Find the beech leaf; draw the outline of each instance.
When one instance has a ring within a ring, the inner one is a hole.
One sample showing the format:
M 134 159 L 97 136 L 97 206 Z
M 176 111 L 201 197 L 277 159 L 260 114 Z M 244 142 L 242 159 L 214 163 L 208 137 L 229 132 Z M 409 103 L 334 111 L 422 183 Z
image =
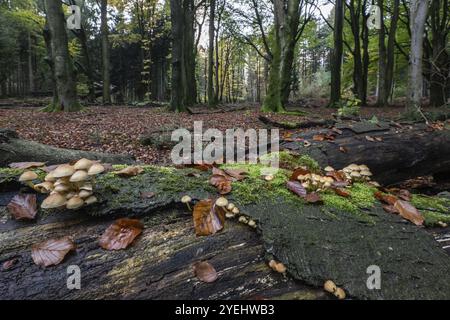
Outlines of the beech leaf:
M 298 180 L 298 176 L 302 175 L 306 175 L 311 173 L 311 171 L 307 169 L 301 168 L 296 168 L 291 176 L 290 180 L 292 181 L 296 181 Z
M 27 170 L 25 169 L 39 168 L 45 166 L 45 163 L 41 162 L 16 162 L 18 163 L 13 163 L 9 164 L 9 167 L 13 169 L 22 169 Z
M 142 233 L 143 228 L 143 224 L 139 220 L 133 219 L 124 218 L 115 221 L 111 226 L 106 229 L 106 230 L 100 238 L 99 243 L 102 248 L 106 250 L 119 250 L 126 249 L 135 239 L 138 236 Z
M 144 172 L 144 169 L 142 167 L 138 166 L 130 166 L 132 167 L 128 167 L 116 173 L 118 176 L 125 177 L 131 177 L 136 176 Z
M 299 181 L 288 181 L 287 184 L 287 188 L 294 193 L 299 196 L 303 198 L 307 195 L 307 191 L 306 190 Z
M 31 220 L 35 218 L 37 213 L 37 203 L 35 194 L 19 194 L 14 197 L 8 205 L 7 207 L 9 211 L 16 220 Z
M 319 204 L 323 203 L 323 201 L 319 194 L 315 193 L 310 193 L 306 195 L 305 199 L 308 203 L 315 204 Z
M 221 195 L 225 195 L 230 193 L 232 190 L 232 183 L 230 179 L 225 175 L 214 174 L 210 179 L 210 184 L 215 187 Z
M 60 264 L 64 259 L 67 254 L 71 251 L 76 249 L 76 245 L 70 237 L 64 237 L 64 238 L 48 240 L 48 241 L 38 244 L 34 245 L 32 248 L 32 258 L 35 264 L 43 267 L 47 267 Z
M 424 219 L 420 212 L 410 203 L 406 201 L 402 200 L 398 200 L 394 205 L 394 207 L 399 213 L 403 218 L 412 222 L 416 225 L 419 226 L 423 225 L 424 221 Z
M 225 212 L 222 207 L 217 207 L 212 200 L 202 200 L 196 204 L 193 211 L 193 215 L 195 231 L 197 236 L 207 236 L 215 234 L 223 230 L 225 221 Z
M 226 172 L 225 173 L 236 181 L 241 181 L 247 178 L 248 172 L 247 170 L 243 169 L 228 169 L 224 171 Z
M 215 282 L 218 278 L 218 276 L 217 272 L 213 266 L 210 263 L 206 262 L 196 262 L 194 265 L 193 269 L 196 276 L 200 281 L 207 283 L 211 283 Z
M 388 194 L 383 193 L 378 191 L 374 194 L 375 198 L 384 203 L 390 205 L 394 205 L 398 200 L 398 198 L 396 196 Z

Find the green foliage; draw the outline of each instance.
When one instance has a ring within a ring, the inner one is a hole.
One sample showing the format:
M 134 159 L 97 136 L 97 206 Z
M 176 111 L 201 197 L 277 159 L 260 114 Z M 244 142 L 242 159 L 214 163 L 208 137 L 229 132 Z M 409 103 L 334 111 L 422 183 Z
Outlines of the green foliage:
M 439 225 L 439 222 L 450 223 L 450 199 L 441 197 L 433 197 L 422 195 L 413 195 L 411 201 L 412 204 L 421 212 L 424 217 L 425 221 L 425 225 L 430 226 L 435 226 Z
M 338 115 L 342 117 L 358 116 L 360 112 L 360 108 L 361 100 L 355 97 L 354 93 L 350 90 L 346 90 L 348 91 L 345 91 L 342 97 L 343 99 L 342 104 L 339 108 L 338 111 Z

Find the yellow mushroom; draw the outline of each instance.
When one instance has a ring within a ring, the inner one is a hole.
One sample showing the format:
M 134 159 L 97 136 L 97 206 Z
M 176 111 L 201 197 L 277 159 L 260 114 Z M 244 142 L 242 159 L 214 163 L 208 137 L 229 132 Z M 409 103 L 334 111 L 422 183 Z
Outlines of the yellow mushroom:
M 65 205 L 66 205 L 66 198 L 60 194 L 58 193 L 54 193 L 44 200 L 41 206 L 42 209 L 52 209 L 59 208 Z

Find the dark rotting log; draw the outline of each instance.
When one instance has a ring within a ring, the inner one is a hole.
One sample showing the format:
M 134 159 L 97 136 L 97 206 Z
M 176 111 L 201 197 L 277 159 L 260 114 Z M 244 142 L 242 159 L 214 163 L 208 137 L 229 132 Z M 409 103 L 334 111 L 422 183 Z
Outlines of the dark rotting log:
M 263 123 L 270 126 L 278 128 L 291 130 L 292 129 L 304 129 L 318 127 L 325 127 L 334 125 L 336 122 L 335 120 L 317 119 L 310 119 L 299 122 L 294 123 L 280 122 L 263 115 L 259 116 L 259 120 Z
M 47 162 L 47 164 L 54 164 L 65 163 L 82 158 L 88 158 L 94 160 L 100 160 L 104 162 L 116 164 L 129 164 L 133 162 L 133 157 L 126 155 L 115 155 L 103 153 L 64 149 L 49 146 L 26 140 L 20 139 L 15 131 L 4 129 L 0 129 L 0 167 L 5 167 L 14 162 L 23 162 L 30 161 Z

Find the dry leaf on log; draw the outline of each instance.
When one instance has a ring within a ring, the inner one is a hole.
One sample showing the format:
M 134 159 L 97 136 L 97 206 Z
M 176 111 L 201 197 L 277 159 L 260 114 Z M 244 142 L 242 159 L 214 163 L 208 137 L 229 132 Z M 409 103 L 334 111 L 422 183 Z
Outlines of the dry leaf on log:
M 213 200 L 202 200 L 196 204 L 193 211 L 193 215 L 195 231 L 197 236 L 207 236 L 215 234 L 220 231 L 223 230 L 225 221 L 225 212 L 222 208 L 215 205 Z
M 115 221 L 104 233 L 100 238 L 99 243 L 102 248 L 106 250 L 117 250 L 126 249 L 135 239 L 138 236 L 142 233 L 143 228 L 143 224 L 139 220 L 133 219 L 123 218 Z
M 25 170 L 35 168 L 40 168 L 46 165 L 45 164 L 44 162 L 19 162 L 17 163 L 13 163 L 9 164 L 9 167 L 13 169 L 21 169 Z
M 406 201 L 400 200 L 398 200 L 394 205 L 394 207 L 399 213 L 403 218 L 412 222 L 416 225 L 419 226 L 423 225 L 424 221 L 424 219 L 420 212 L 410 203 Z
M 60 264 L 64 259 L 67 254 L 71 251 L 76 249 L 76 245 L 70 237 L 66 237 L 59 239 L 54 239 L 38 244 L 34 245 L 32 248 L 32 258 L 35 264 L 43 267 L 47 267 Z
M 35 194 L 19 194 L 14 197 L 8 205 L 7 207 L 9 211 L 16 220 L 31 220 L 35 218 L 37 213 L 37 203 Z
M 206 262 L 198 262 L 193 265 L 195 276 L 201 281 L 207 283 L 211 283 L 215 282 L 218 278 L 218 276 L 217 272 L 213 266 L 210 263 Z

